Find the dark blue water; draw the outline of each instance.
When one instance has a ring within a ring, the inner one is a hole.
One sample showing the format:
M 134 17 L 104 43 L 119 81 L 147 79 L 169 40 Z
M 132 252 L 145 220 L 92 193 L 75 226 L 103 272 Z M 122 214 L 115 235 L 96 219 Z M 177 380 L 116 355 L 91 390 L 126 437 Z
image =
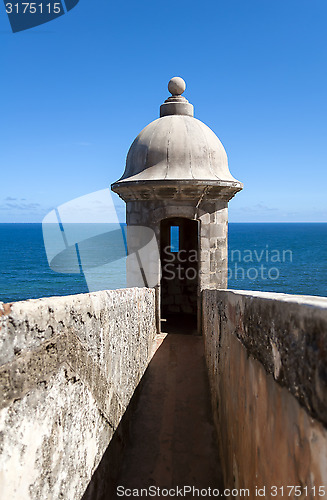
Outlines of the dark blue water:
M 327 223 L 235 223 L 229 225 L 229 268 L 230 276 L 228 288 L 248 290 L 269 291 L 297 294 L 327 296 Z
M 48 264 L 43 241 L 42 228 L 42 224 L 0 224 L 0 301 L 9 302 L 33 298 L 57 295 L 66 295 L 79 293 L 83 293 L 88 291 L 84 277 L 79 274 L 63 274 L 57 273 L 51 270 Z
M 327 223 L 296 223 L 290 224 L 256 223 L 229 224 L 229 288 L 239 289 L 284 292 L 285 293 L 327 296 Z M 88 292 L 86 281 L 82 274 L 64 274 L 55 272 L 49 267 L 44 247 L 41 224 L 0 224 L 0 301 L 7 302 L 57 295 L 65 295 Z M 118 261 L 111 288 L 125 286 L 124 261 Z

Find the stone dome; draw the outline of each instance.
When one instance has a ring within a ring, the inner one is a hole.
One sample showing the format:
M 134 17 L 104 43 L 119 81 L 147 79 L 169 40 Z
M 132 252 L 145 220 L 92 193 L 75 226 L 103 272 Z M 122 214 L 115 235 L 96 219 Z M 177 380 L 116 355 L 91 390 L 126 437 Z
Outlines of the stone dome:
M 163 183 L 186 183 L 207 184 L 219 186 L 231 187 L 236 192 L 242 189 L 242 184 L 233 177 L 229 172 L 227 155 L 221 142 L 211 129 L 193 116 L 193 106 L 181 95 L 185 89 L 185 82 L 179 77 L 175 77 L 168 83 L 168 88 L 172 95 L 160 106 L 160 117 L 145 127 L 135 139 L 128 152 L 124 174 L 117 182 L 112 185 L 112 189 L 118 193 L 127 182 L 132 188 L 132 183 L 150 184 Z
M 125 171 L 120 181 L 127 180 L 131 181 L 146 180 L 191 180 L 236 181 L 229 172 L 227 155 L 221 142 L 211 129 L 200 121 L 192 117 L 184 115 L 170 115 L 157 119 L 144 128 L 133 142 L 127 156 Z

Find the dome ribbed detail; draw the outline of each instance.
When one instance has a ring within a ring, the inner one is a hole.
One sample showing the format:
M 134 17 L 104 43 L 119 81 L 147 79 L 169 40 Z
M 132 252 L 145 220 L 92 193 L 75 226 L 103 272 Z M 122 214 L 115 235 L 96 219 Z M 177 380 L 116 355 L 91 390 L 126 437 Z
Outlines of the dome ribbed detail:
M 158 190 L 160 185 L 160 193 L 164 193 L 161 186 L 175 184 L 176 192 L 180 192 L 184 183 L 190 193 L 190 187 L 193 183 L 197 190 L 205 188 L 210 185 L 210 191 L 214 193 L 213 186 L 224 189 L 225 194 L 230 188 L 230 197 L 244 186 L 232 176 L 229 171 L 227 155 L 221 142 L 212 130 L 202 122 L 193 116 L 193 107 L 182 94 L 186 87 L 185 82 L 178 76 L 169 81 L 169 89 L 172 94 L 160 107 L 160 118 L 152 122 L 143 129 L 131 145 L 127 156 L 125 170 L 123 176 L 112 185 L 112 189 L 119 194 L 129 195 L 125 189 L 132 189 L 135 196 L 136 185 L 144 187 L 143 197 L 152 196 L 151 189 Z
M 183 115 L 172 115 L 157 119 L 142 130 L 132 144 L 127 156 L 125 171 L 119 182 L 126 180 L 130 181 L 147 180 L 207 180 L 236 181 L 229 172 L 227 155 L 221 142 L 211 129 L 195 118 Z

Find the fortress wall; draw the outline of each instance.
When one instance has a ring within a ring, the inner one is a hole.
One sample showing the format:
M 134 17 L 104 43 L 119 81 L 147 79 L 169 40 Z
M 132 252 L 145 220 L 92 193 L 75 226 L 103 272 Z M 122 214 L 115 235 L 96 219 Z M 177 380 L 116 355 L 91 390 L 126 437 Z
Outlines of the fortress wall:
M 284 494 L 279 490 L 277 498 L 284 496 L 296 497 L 295 493 L 288 495 L 287 485 L 307 487 L 305 498 L 318 498 L 319 486 L 324 486 L 327 492 L 327 299 L 269 293 L 219 290 L 204 290 L 203 295 L 203 331 L 215 423 L 217 430 L 226 487 L 250 488 L 250 498 L 256 498 L 255 487 L 266 488 L 260 495 L 269 499 L 274 486 L 285 486 Z
M 147 366 L 153 347 L 153 343 L 156 332 L 154 289 L 133 289 L 107 291 L 66 297 L 48 298 L 0 305 L 0 382 L 1 388 L 0 423 L 0 498 L 26 500 L 63 499 L 76 500 L 81 498 L 111 439 Z

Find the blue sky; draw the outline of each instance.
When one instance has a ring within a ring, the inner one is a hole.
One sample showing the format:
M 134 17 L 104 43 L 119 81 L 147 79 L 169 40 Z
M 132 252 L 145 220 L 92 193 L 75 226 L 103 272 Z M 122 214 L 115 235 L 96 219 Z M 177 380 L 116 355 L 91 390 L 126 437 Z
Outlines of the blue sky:
M 158 116 L 160 104 L 168 97 L 167 82 L 173 75 L 183 76 L 187 83 L 186 96 L 195 107 L 195 116 L 212 128 L 226 147 L 231 173 L 245 184 L 245 189 L 230 202 L 230 221 L 327 221 L 327 91 L 327 0 L 232 0 L 192 1 L 176 4 L 159 0 L 114 2 L 107 0 L 81 0 L 77 6 L 59 19 L 33 29 L 12 34 L 4 6 L 0 4 L 1 140 L 0 222 L 40 222 L 50 210 L 75 198 L 107 187 L 122 174 L 127 150 L 141 129 Z

